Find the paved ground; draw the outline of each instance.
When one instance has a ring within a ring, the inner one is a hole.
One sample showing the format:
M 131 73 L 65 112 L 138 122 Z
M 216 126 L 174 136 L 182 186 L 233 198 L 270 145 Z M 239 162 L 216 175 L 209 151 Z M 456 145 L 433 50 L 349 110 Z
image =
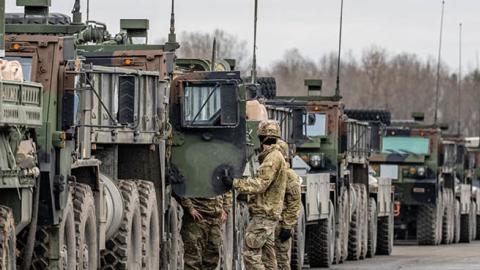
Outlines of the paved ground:
M 374 258 L 358 262 L 349 261 L 344 264 L 332 266 L 332 270 L 423 270 L 480 270 L 480 241 L 476 241 L 471 244 L 462 244 L 431 247 L 408 245 L 395 246 L 392 256 L 378 256 Z

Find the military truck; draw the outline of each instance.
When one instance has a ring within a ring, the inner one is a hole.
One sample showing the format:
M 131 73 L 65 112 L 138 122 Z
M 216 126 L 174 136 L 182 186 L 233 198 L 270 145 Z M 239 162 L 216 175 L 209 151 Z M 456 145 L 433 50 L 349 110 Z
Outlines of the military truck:
M 391 185 L 387 179 L 380 189 L 370 190 L 368 165 L 370 152 L 370 128 L 367 123 L 350 119 L 345 115 L 340 96 L 321 96 L 314 94 L 321 89 L 321 80 L 307 80 L 305 84 L 312 95 L 308 96 L 282 97 L 266 101 L 270 118 L 279 120 L 285 135 L 285 139 L 295 148 L 293 167 L 304 180 L 302 191 L 302 199 L 305 210 L 304 216 L 305 222 L 299 222 L 298 235 L 305 235 L 305 243 L 295 242 L 294 251 L 306 249 L 306 255 L 295 252 L 292 256 L 292 262 L 298 263 L 306 260 L 311 267 L 327 267 L 334 263 L 341 263 L 347 259 L 358 260 L 376 254 L 378 250 L 383 250 L 379 253 L 391 254 L 392 239 L 391 204 Z M 377 219 L 379 211 L 382 217 L 380 223 L 370 222 Z M 386 196 L 377 196 L 379 191 Z M 374 246 L 378 239 L 379 246 Z M 375 227 L 379 228 L 377 236 Z M 301 228 L 303 223 L 306 228 Z
M 473 234 L 477 237 L 473 237 L 478 240 L 480 239 L 480 137 L 469 137 L 465 139 L 465 144 L 467 152 L 467 169 L 465 175 L 468 183 L 472 183 L 472 200 L 475 206 L 476 211 L 475 215 L 475 221 L 476 228 L 474 227 L 475 232 Z

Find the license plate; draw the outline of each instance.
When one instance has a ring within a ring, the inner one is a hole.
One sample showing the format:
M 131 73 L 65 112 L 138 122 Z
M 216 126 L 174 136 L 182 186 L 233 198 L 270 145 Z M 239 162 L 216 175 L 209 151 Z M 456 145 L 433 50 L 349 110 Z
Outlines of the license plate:
M 415 193 L 425 193 L 425 188 L 415 187 L 413 189 L 414 194 Z

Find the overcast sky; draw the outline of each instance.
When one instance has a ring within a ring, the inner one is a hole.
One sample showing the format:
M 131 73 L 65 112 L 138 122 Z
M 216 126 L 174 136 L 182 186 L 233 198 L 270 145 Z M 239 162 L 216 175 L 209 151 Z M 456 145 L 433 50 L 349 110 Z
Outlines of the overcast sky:
M 441 4 L 441 0 L 345 0 L 344 25 L 344 51 L 351 51 L 358 57 L 366 47 L 377 45 L 387 48 L 391 53 L 407 52 L 415 53 L 424 58 L 430 57 L 437 58 Z M 258 65 L 265 66 L 282 57 L 286 49 L 297 47 L 304 55 L 317 59 L 323 54 L 336 50 L 338 39 L 338 25 L 340 0 L 259 0 L 258 53 Z M 184 31 L 197 31 L 210 32 L 218 28 L 237 35 L 251 44 L 253 33 L 253 0 L 176 0 L 176 23 L 177 33 Z M 463 22 L 463 60 L 465 69 L 474 69 L 477 65 L 477 57 L 480 46 L 480 0 L 446 0 L 443 58 L 453 70 L 458 68 L 458 24 Z M 90 0 L 90 18 L 107 23 L 111 32 L 118 32 L 119 18 L 150 18 L 150 40 L 154 41 L 167 36 L 170 10 L 170 0 Z M 52 11 L 70 13 L 74 0 L 52 0 Z M 19 10 L 15 8 L 15 0 L 7 0 L 7 11 Z M 86 7 L 86 0 L 82 0 L 83 11 Z

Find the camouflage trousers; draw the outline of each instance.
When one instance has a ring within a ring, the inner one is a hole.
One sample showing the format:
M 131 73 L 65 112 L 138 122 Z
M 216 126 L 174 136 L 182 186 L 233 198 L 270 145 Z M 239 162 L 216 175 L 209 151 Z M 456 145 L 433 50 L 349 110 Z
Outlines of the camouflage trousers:
M 275 239 L 275 249 L 277 262 L 277 266 L 278 270 L 289 270 L 291 269 L 290 265 L 291 253 L 292 242 L 292 238 L 291 238 L 284 242 L 281 241 L 279 237 L 280 231 L 281 230 L 280 226 L 276 226 Z
M 250 221 L 245 234 L 243 254 L 244 262 L 247 270 L 263 270 L 267 269 L 272 270 L 277 270 L 277 263 L 275 253 L 275 230 L 277 223 L 279 222 L 262 217 L 253 217 Z
M 189 217 L 185 217 L 183 223 L 181 233 L 184 244 L 184 270 L 215 270 L 219 264 L 220 254 L 220 249 L 222 241 L 222 231 L 220 225 L 205 223 L 207 222 L 195 222 Z

